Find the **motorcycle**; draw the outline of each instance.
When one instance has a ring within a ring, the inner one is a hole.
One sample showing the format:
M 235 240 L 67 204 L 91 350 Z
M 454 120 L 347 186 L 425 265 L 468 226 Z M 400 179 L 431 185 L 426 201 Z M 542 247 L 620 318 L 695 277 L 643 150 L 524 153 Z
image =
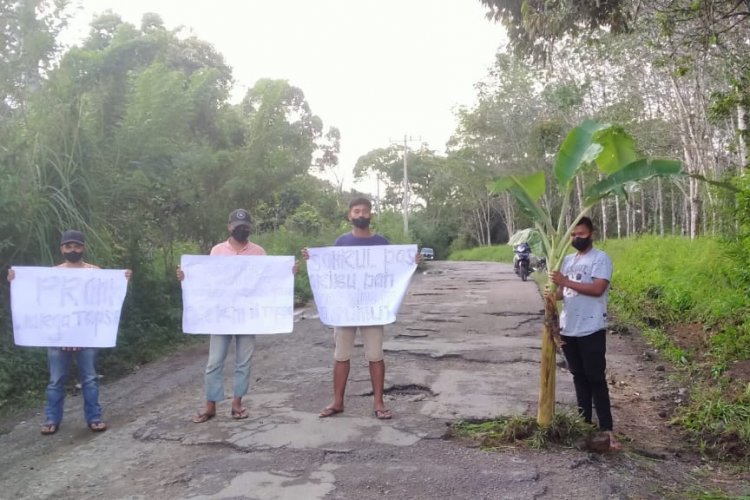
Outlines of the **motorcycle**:
M 528 243 L 524 242 L 519 244 L 514 247 L 514 270 L 517 275 L 521 277 L 522 281 L 526 281 L 531 271 L 531 249 Z
M 543 273 L 547 270 L 546 261 L 546 257 L 532 257 L 532 270 L 538 272 Z

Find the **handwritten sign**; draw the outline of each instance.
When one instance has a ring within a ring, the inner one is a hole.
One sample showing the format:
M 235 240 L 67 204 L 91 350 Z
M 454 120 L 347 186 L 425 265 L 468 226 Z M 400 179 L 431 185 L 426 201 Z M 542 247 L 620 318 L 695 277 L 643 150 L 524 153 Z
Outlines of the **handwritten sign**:
M 15 344 L 21 346 L 82 347 L 115 347 L 122 306 L 127 290 L 127 281 L 124 270 L 80 269 L 53 267 L 14 267 L 15 277 L 11 283 L 11 305 Z
M 415 258 L 417 251 L 416 245 L 386 245 L 382 246 L 351 246 L 316 248 L 310 248 L 307 268 L 309 279 L 321 320 L 325 324 L 332 326 L 358 326 L 381 325 L 393 323 L 406 292 L 412 275 L 416 268 Z
M 183 332 L 191 334 L 267 334 L 290 333 L 293 329 L 294 281 L 293 269 L 294 256 L 205 256 L 182 255 L 181 266 L 186 278 L 182 281 L 183 301 Z

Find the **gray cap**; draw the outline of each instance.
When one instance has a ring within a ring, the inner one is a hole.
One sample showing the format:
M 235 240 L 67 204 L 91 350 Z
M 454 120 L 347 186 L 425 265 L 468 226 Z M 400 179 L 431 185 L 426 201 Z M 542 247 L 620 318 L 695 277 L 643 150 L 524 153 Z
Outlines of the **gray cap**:
M 62 234 L 60 246 L 64 245 L 67 243 L 76 243 L 81 245 L 85 245 L 85 239 L 84 235 L 81 231 L 75 230 L 67 230 Z
M 251 218 L 249 214 L 246 210 L 242 209 L 234 209 L 229 215 L 228 221 L 229 225 L 233 228 L 242 225 L 251 226 Z

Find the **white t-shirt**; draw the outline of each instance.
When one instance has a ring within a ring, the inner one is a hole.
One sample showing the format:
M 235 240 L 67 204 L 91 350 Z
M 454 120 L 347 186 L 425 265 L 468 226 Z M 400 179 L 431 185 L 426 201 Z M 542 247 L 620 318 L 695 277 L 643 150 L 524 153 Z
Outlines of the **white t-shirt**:
M 605 328 L 607 324 L 607 309 L 609 285 L 600 297 L 595 297 L 581 294 L 567 287 L 563 291 L 563 297 L 564 307 L 560 317 L 561 334 L 567 336 L 580 337 L 588 335 Z M 587 283 L 593 283 L 594 278 L 611 281 L 613 266 L 607 253 L 592 247 L 587 253 L 581 255 L 577 254 L 566 255 L 561 267 L 561 273 L 574 282 Z

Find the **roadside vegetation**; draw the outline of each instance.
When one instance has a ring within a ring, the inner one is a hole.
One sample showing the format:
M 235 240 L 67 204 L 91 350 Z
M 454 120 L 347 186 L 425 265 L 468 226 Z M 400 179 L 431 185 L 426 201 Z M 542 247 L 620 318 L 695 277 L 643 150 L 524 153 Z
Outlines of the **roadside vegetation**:
M 676 367 L 680 385 L 688 388 L 689 400 L 675 410 L 674 421 L 686 430 L 698 449 L 719 457 L 747 459 L 750 451 L 750 314 L 750 283 L 735 256 L 739 245 L 708 238 L 700 238 L 692 241 L 678 237 L 642 237 L 629 240 L 609 240 L 600 246 L 612 256 L 615 268 L 610 298 L 611 308 L 618 323 L 637 326 L 655 349 Z
M 527 447 L 533 449 L 545 449 L 557 446 L 587 448 L 587 440 L 595 433 L 595 428 L 587 424 L 575 414 L 563 411 L 555 414 L 550 425 L 542 428 L 532 416 L 518 415 L 483 421 L 459 421 L 453 424 L 450 431 L 451 437 L 461 440 L 467 440 L 485 450 L 493 451 L 511 447 Z
M 641 331 L 654 350 L 674 367 L 678 384 L 688 389 L 688 399 L 674 411 L 673 421 L 684 429 L 696 449 L 716 457 L 746 460 L 750 449 L 750 314 L 750 283 L 747 272 L 738 265 L 737 254 L 743 250 L 739 243 L 729 243 L 705 237 L 694 240 L 676 236 L 670 237 L 643 236 L 635 238 L 598 242 L 597 246 L 610 254 L 614 264 L 613 284 L 610 294 L 610 309 L 615 323 Z M 494 246 L 461 251 L 450 256 L 451 260 L 479 260 L 508 262 L 508 246 Z M 461 424 L 461 429 L 484 435 L 485 430 Z
M 448 260 L 463 261 L 475 261 L 498 262 L 513 263 L 513 249 L 507 245 L 494 245 L 492 246 L 476 247 L 474 248 L 454 251 L 449 255 Z

